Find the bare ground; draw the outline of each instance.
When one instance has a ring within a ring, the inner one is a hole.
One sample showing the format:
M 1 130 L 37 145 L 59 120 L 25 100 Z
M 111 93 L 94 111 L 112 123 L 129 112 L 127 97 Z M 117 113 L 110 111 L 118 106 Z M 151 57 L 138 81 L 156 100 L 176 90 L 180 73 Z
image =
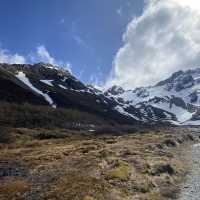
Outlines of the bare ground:
M 191 169 L 187 176 L 186 180 L 181 189 L 181 194 L 179 199 L 182 200 L 199 200 L 200 198 L 200 161 L 200 144 L 196 144 L 192 146 L 191 152 Z

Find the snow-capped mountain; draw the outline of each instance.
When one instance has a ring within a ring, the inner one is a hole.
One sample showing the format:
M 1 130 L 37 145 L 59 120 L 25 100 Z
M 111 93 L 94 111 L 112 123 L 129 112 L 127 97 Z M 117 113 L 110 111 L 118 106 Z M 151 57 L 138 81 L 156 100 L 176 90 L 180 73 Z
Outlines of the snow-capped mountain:
M 26 64 L 22 65 L 14 64 L 13 65 L 7 64 L 0 64 L 0 101 L 3 101 L 20 104 L 27 103 L 37 105 L 43 105 L 50 106 L 54 108 L 66 108 L 75 109 L 86 112 L 94 114 L 105 119 L 109 119 L 111 121 L 119 121 L 123 123 L 138 123 L 138 109 L 131 107 L 131 113 L 124 111 L 120 104 L 114 99 L 109 98 L 101 91 L 92 86 L 88 86 L 84 84 L 77 79 L 68 71 L 58 67 L 49 64 L 41 63 L 30 65 Z
M 168 121 L 176 124 L 195 125 L 200 124 L 200 115 L 199 117 L 200 109 L 200 68 L 186 71 L 179 71 L 175 73 L 167 79 L 158 83 L 154 86 L 148 87 L 143 87 L 132 90 L 123 91 L 123 89 L 119 87 L 115 86 L 106 91 L 105 94 L 119 102 L 123 102 L 125 107 L 133 106 L 139 109 L 144 115 L 149 115 L 151 112 L 152 119 L 157 120 Z M 163 111 L 164 116 L 162 116 L 157 112 L 157 108 Z
M 44 105 L 53 107 L 54 109 L 59 108 L 71 108 L 86 112 L 92 113 L 102 118 L 120 122 L 121 123 L 132 123 L 130 124 L 147 123 L 168 122 L 176 124 L 200 124 L 200 69 L 176 72 L 172 76 L 165 80 L 160 82 L 154 86 L 137 88 L 133 90 L 124 90 L 122 87 L 116 86 L 104 91 L 94 86 L 84 84 L 76 78 L 68 71 L 53 65 L 42 63 L 32 65 L 24 64 L 25 65 L 9 64 L 0 64 L 0 101 L 4 101 L 18 104 L 27 103 L 37 105 Z

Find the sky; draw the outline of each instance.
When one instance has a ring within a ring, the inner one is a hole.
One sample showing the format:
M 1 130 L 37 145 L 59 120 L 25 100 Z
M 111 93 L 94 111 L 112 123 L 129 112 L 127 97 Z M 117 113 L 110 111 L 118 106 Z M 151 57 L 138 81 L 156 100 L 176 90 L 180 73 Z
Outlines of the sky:
M 110 87 L 113 85 L 119 85 L 127 89 L 132 89 L 136 87 L 152 85 L 161 80 L 165 79 L 173 73 L 179 70 L 186 70 L 191 68 L 200 67 L 200 2 L 196 0 L 103 0 L 22 0 L 15 1 L 11 0 L 0 0 L 0 62 L 17 63 L 25 63 L 46 62 L 64 67 L 70 70 L 77 77 L 85 83 L 90 83 Z
M 127 25 L 134 16 L 139 16 L 142 12 L 144 2 L 141 0 L 57 0 L 19 0 L 15 1 L 11 0 L 0 0 L 0 62 L 32 63 L 42 61 L 60 65 L 71 69 L 72 73 L 86 83 L 102 84 L 107 79 L 112 67 L 112 63 L 115 55 L 123 43 L 122 36 L 126 29 Z

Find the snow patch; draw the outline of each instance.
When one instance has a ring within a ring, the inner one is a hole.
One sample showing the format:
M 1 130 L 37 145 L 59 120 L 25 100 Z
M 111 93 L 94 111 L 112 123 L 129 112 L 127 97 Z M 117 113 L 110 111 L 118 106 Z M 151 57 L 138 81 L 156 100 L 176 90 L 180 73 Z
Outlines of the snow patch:
M 166 118 L 171 119 L 172 117 L 169 113 L 165 112 L 164 113 L 166 117 Z
M 52 81 L 54 80 L 40 80 L 40 82 L 42 82 L 52 87 L 53 87 Z
M 182 123 L 191 119 L 194 113 L 191 113 L 184 109 L 173 104 L 170 108 L 170 104 L 166 102 L 164 102 L 160 103 L 162 102 L 155 104 L 151 105 L 155 107 L 169 112 L 170 113 L 174 114 L 177 118 L 178 121 Z
M 56 106 L 51 98 L 48 94 L 44 93 L 36 88 L 36 87 L 32 85 L 32 84 L 26 76 L 24 72 L 18 72 L 17 76 L 16 74 L 16 78 L 17 78 L 25 84 L 35 92 L 43 96 L 48 103 L 54 108 L 56 108 Z
M 200 143 L 192 145 L 196 148 L 196 147 L 200 147 Z
M 182 124 L 183 125 L 187 125 L 196 126 L 200 125 L 200 120 L 195 120 L 193 121 L 189 120 L 191 121 L 187 121 Z
M 64 78 L 60 81 L 65 82 L 67 82 L 65 81 L 69 78 L 65 76 L 66 77 L 62 77 Z
M 136 120 L 140 120 L 140 119 L 133 115 L 125 111 L 123 107 L 119 106 L 116 106 L 115 109 L 116 110 L 120 113 L 124 115 L 135 119 Z
M 59 87 L 63 89 L 68 89 L 66 87 L 60 84 L 59 83 Z

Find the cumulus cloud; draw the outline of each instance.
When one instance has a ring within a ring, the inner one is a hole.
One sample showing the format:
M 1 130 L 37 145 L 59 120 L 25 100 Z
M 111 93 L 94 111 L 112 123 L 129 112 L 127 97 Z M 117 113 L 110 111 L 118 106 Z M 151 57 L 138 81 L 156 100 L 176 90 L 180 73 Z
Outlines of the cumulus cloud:
M 62 67 L 66 69 L 71 73 L 72 73 L 72 66 L 70 62 L 64 62 L 60 60 L 55 59 L 49 52 L 45 46 L 43 45 L 41 45 L 36 48 L 36 52 L 29 54 L 29 56 L 30 62 L 34 63 L 39 62 L 49 63 L 50 64 Z
M 160 80 L 166 78 L 174 72 L 178 70 L 182 70 L 194 67 L 200 66 L 200 3 L 195 0 L 148 0 L 141 16 L 135 18 L 128 24 L 127 29 L 123 36 L 123 46 L 118 51 L 113 62 L 113 67 L 112 72 L 107 82 L 107 87 L 115 84 L 124 86 L 126 88 L 131 88 L 139 86 L 144 86 L 155 83 Z
M 52 64 L 53 65 L 57 64 L 56 63 L 55 60 L 50 54 L 47 50 L 45 46 L 41 45 L 42 46 L 38 46 L 37 49 L 36 56 L 37 54 L 37 59 L 43 62 Z
M 21 64 L 26 63 L 26 60 L 24 56 L 17 54 L 11 54 L 8 50 L 4 49 L 0 49 L 0 63 L 4 63 L 17 64 Z
M 54 65 L 59 66 L 66 69 L 71 73 L 72 73 L 72 65 L 70 62 L 66 62 L 59 60 L 56 59 L 52 56 L 51 55 L 44 45 L 41 45 L 37 47 L 35 51 L 27 55 L 19 55 L 18 53 L 12 54 L 9 50 L 1 48 L 0 49 L 0 63 L 18 64 L 33 63 L 41 62 L 48 63 Z

